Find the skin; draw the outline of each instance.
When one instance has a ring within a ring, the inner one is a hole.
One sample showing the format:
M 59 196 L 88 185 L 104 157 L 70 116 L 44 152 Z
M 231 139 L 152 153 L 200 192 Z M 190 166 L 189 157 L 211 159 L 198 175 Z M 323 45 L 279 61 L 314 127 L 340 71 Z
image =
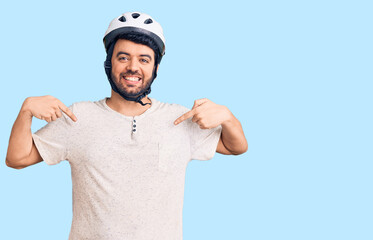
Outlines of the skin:
M 78 120 L 76 117 L 61 101 L 54 97 L 47 95 L 48 96 L 32 97 L 26 98 L 16 119 L 11 132 L 8 148 L 6 159 L 6 165 L 16 169 L 21 169 L 26 167 L 43 161 L 33 141 L 32 137 L 31 126 L 33 117 L 49 122 L 53 121 L 62 116 L 62 112 L 66 113 L 74 122 Z
M 33 141 L 32 137 L 31 126 L 33 117 L 49 122 L 54 121 L 62 116 L 62 111 L 75 122 L 79 120 L 76 117 L 61 101 L 54 97 L 49 96 L 32 97 L 26 98 L 17 117 L 12 129 L 10 137 L 6 159 L 7 166 L 17 169 L 21 169 L 26 167 L 43 161 Z M 154 53 L 152 49 L 144 45 L 134 43 L 127 40 L 118 40 L 114 48 L 112 60 L 112 76 L 118 88 L 122 91 L 135 95 L 143 89 L 151 80 L 154 64 Z M 232 154 L 237 155 L 246 152 L 248 147 L 241 124 L 230 111 L 227 107 L 215 103 L 205 98 L 196 100 L 192 109 L 175 120 L 174 124 L 177 125 L 190 118 L 203 129 L 213 128 L 222 125 L 222 133 L 216 151 L 222 154 Z M 143 106 L 136 102 L 124 100 L 118 93 L 111 90 L 111 98 L 107 99 L 107 105 L 114 110 L 127 116 L 136 116 L 141 114 L 148 109 L 150 105 Z M 124 76 L 129 77 L 140 77 L 141 81 L 137 84 L 131 82 L 125 81 Z M 147 96 L 142 99 L 144 103 L 151 102 Z
M 222 125 L 222 134 L 217 147 L 217 152 L 223 154 L 236 155 L 241 154 L 247 151 L 248 146 L 241 124 L 229 110 L 226 106 L 216 104 L 206 98 L 195 101 L 192 110 L 175 120 L 174 124 L 177 125 L 189 118 L 203 129 L 213 128 Z M 137 44 L 127 40 L 118 40 L 113 51 L 113 56 L 111 60 L 112 64 L 112 75 L 117 87 L 131 93 L 138 92 L 147 85 L 151 78 L 154 65 L 154 53 L 152 49 L 145 45 Z M 150 105 L 143 106 L 135 102 L 125 100 L 117 93 L 112 90 L 112 94 L 111 98 L 107 100 L 107 105 L 114 110 L 127 116 L 134 116 L 139 115 L 148 109 Z M 136 73 L 127 75 L 132 77 L 137 76 L 142 77 L 142 82 L 140 86 L 134 86 L 125 82 L 121 77 L 129 72 Z M 146 103 L 151 101 L 147 98 L 144 98 Z M 128 54 L 120 54 L 123 52 Z M 151 57 L 145 57 L 146 55 Z
M 195 101 L 192 109 L 175 120 L 174 124 L 177 125 L 186 120 L 187 119 L 192 118 L 192 121 L 199 125 L 200 129 L 207 129 L 214 128 L 222 124 L 222 131 L 221 136 L 219 140 L 216 152 L 223 154 L 230 155 L 238 155 L 243 153 L 247 151 L 248 147 L 247 141 L 244 134 L 241 124 L 238 119 L 234 116 L 226 106 L 216 104 L 208 99 L 204 98 Z
M 112 78 L 119 90 L 127 93 L 134 94 L 138 93 L 147 86 L 151 79 L 154 67 L 155 60 L 154 55 L 154 51 L 146 45 L 138 44 L 124 39 L 120 39 L 115 44 L 111 61 L 112 63 Z M 141 114 L 147 110 L 151 105 L 147 105 L 143 106 L 137 102 L 125 100 L 117 93 L 111 90 L 111 97 L 106 102 L 109 107 L 118 112 L 127 116 L 136 116 Z M 140 77 L 141 81 L 140 84 L 133 84 L 126 82 L 123 78 L 124 76 L 129 77 Z M 145 103 L 149 103 L 150 101 L 146 96 L 141 100 Z M 158 72 L 158 65 L 157 70 Z

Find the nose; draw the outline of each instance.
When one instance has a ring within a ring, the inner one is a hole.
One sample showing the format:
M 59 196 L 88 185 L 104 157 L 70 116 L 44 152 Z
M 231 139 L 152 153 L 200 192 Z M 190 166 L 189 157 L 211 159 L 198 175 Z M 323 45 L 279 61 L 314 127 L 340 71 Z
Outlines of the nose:
M 129 70 L 133 72 L 138 71 L 139 69 L 139 63 L 134 59 L 130 59 L 132 60 L 128 61 L 127 68 L 127 70 Z

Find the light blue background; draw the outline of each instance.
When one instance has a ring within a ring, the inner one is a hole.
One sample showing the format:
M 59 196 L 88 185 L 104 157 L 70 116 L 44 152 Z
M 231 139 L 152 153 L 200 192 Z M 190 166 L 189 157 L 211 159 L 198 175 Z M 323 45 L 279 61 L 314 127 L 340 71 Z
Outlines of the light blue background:
M 178 103 L 191 108 L 195 99 L 206 97 L 219 104 L 226 105 L 242 123 L 249 145 L 248 153 L 238 156 L 225 156 L 217 154 L 214 159 L 206 162 L 192 161 L 187 167 L 183 224 L 184 240 L 227 239 L 263 240 L 336 239 L 373 239 L 372 152 L 372 55 L 372 1 L 165 1 L 14 1 L 0 4 L 1 37 L 0 42 L 1 115 L 0 162 L 0 239 L 67 240 L 72 216 L 71 176 L 68 161 L 52 166 L 42 163 L 20 170 L 5 167 L 5 159 L 10 132 L 24 99 L 30 96 L 53 95 L 68 105 L 74 102 L 89 100 L 94 101 L 110 95 L 110 88 L 103 69 L 105 55 L 102 38 L 110 21 L 123 12 L 130 11 L 146 12 L 162 24 L 166 39 L 166 54 L 160 66 L 158 77 L 153 86 L 151 96 L 161 101 Z M 32 132 L 38 129 L 46 123 L 34 118 Z

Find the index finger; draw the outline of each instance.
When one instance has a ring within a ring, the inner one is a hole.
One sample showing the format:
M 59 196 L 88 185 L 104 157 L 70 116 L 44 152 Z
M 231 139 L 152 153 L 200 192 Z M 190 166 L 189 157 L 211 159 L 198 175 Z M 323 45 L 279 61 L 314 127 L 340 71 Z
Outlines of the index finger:
M 75 122 L 77 121 L 77 117 L 72 113 L 72 111 L 61 102 L 60 101 L 59 108 Z
M 196 110 L 194 109 L 193 109 L 188 112 L 182 115 L 182 116 L 175 120 L 174 124 L 176 125 L 184 121 L 185 120 L 190 118 L 194 116 Z

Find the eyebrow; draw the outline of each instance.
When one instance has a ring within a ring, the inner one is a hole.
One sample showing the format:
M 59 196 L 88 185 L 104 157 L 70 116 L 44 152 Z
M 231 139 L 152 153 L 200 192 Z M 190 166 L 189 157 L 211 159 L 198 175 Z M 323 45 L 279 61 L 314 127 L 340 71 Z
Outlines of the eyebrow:
M 130 54 L 126 52 L 120 51 L 117 53 L 117 57 L 122 54 L 124 54 L 130 56 Z M 142 57 L 149 57 L 147 58 L 152 59 L 150 55 L 146 54 L 139 55 Z

